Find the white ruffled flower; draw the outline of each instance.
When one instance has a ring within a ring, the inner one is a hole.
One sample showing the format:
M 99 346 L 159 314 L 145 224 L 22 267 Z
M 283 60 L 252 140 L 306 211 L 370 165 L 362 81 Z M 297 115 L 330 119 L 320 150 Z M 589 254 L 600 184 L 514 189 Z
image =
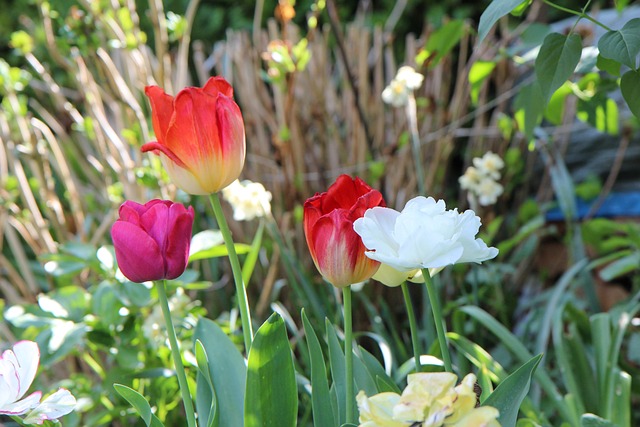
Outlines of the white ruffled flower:
M 357 219 L 354 223 L 354 229 L 361 237 L 365 247 L 369 249 L 365 254 L 371 258 L 403 272 L 424 268 L 435 269 L 458 263 L 471 262 L 479 263 L 497 256 L 498 250 L 492 247 L 488 247 L 484 241 L 475 238 L 481 224 L 480 219 L 471 209 L 459 214 L 457 209 L 447 210 L 444 200 L 435 201 L 432 197 L 427 198 L 420 196 L 409 201 L 401 212 L 388 208 L 377 207 L 367 210 L 362 218 Z
M 23 397 L 32 384 L 38 368 L 40 356 L 38 345 L 31 341 L 19 341 L 9 350 L 4 351 L 0 359 L 0 414 L 17 416 L 30 412 L 22 422 L 29 424 L 42 424 L 44 420 L 51 420 L 56 419 L 72 411 L 75 406 L 76 401 L 69 391 L 61 389 L 41 402 L 42 391 L 37 391 L 27 396 Z
M 491 205 L 496 203 L 498 197 L 503 193 L 504 188 L 498 181 L 501 177 L 501 170 L 504 166 L 504 162 L 501 157 L 490 151 L 481 156 L 473 159 L 473 166 L 469 166 L 463 175 L 458 178 L 461 189 L 469 191 L 471 197 L 483 206 Z
M 256 218 L 263 217 L 271 213 L 271 204 L 272 194 L 260 183 L 247 180 L 241 181 L 237 180 L 222 190 L 223 197 L 233 208 L 233 218 L 237 221 L 248 221 Z
M 396 107 L 400 107 L 407 104 L 410 94 L 421 85 L 425 77 L 409 66 L 403 66 L 398 71 L 394 79 L 390 83 L 382 92 L 382 98 L 385 103 L 390 104 Z

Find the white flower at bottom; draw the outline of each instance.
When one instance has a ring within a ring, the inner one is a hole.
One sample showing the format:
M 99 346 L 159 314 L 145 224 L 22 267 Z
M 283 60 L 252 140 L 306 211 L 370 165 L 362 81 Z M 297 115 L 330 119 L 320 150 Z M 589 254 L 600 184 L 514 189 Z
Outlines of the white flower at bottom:
M 445 201 L 419 196 L 409 201 L 401 212 L 388 208 L 377 207 L 367 210 L 362 218 L 357 219 L 354 223 L 354 229 L 361 238 L 367 250 L 366 255 L 371 258 L 403 272 L 424 268 L 441 268 L 455 263 L 474 262 L 478 263 L 496 257 L 499 251 L 495 248 L 489 247 L 480 239 L 475 238 L 481 224 L 480 219 L 471 209 L 459 214 L 457 209 L 447 211 Z

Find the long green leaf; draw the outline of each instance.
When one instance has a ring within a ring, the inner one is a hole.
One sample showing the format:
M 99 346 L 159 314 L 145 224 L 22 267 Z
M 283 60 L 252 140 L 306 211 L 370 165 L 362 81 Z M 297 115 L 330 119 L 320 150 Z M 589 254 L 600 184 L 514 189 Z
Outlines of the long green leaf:
M 326 318 L 326 329 L 328 341 L 330 366 L 333 383 L 333 387 L 336 393 L 339 425 L 343 424 L 346 420 L 346 372 L 344 352 L 339 341 L 333 324 Z
M 338 418 L 337 414 L 333 412 L 329 390 L 326 366 L 320 343 L 315 332 L 308 319 L 305 311 L 303 308 L 301 315 L 309 352 L 311 368 L 312 406 L 314 426 L 321 427 L 332 427 L 338 424 Z
M 494 407 L 500 411 L 500 415 L 498 420 L 503 427 L 515 427 L 518 413 L 520 407 L 529 390 L 532 377 L 536 369 L 542 358 L 542 354 L 534 357 L 519 368 L 512 374 L 499 384 L 495 391 L 481 404 Z
M 194 339 L 200 341 L 207 355 L 210 375 L 214 388 L 217 401 L 216 418 L 219 414 L 219 427 L 234 427 L 243 426 L 244 387 L 246 382 L 246 366 L 242 356 L 234 344 L 215 322 L 202 317 L 195 328 Z M 197 401 L 210 402 L 214 397 L 209 393 L 208 397 L 206 393 L 209 388 L 205 378 L 199 374 L 197 380 L 198 386 L 197 391 L 206 395 L 201 399 L 199 395 Z M 210 404 L 197 407 L 199 418 L 210 420 Z
M 200 340 L 195 340 L 195 353 L 198 371 L 200 378 L 205 380 L 197 382 L 196 407 L 198 414 L 201 427 L 217 427 L 219 420 L 219 415 L 220 411 L 216 411 L 217 401 L 215 390 L 211 376 L 209 364 L 205 349 Z
M 637 69 L 637 57 L 640 52 L 640 18 L 635 18 L 630 20 L 619 30 L 613 30 L 609 31 L 602 36 L 598 42 L 598 49 L 601 55 L 606 58 L 612 59 L 626 65 L 632 69 Z
M 582 43 L 580 37 L 576 34 L 572 34 L 567 36 L 557 33 L 551 33 L 545 37 L 535 62 L 535 71 L 539 82 L 544 102 L 548 101 L 553 93 L 572 75 L 580 59 L 582 50 Z
M 284 321 L 279 314 L 273 313 L 257 331 L 249 353 L 244 407 L 245 419 L 244 427 L 292 427 L 296 425 L 298 402 L 294 363 Z
M 251 245 L 248 253 L 242 266 L 242 275 L 244 283 L 248 284 L 249 282 L 256 264 L 261 247 L 264 230 L 264 221 L 261 220 Z
M 493 0 L 481 15 L 478 28 L 478 43 L 480 43 L 486 36 L 491 28 L 499 19 L 512 11 L 522 4 L 527 2 L 529 0 Z
M 162 427 L 163 425 L 161 421 L 152 413 L 150 405 L 144 396 L 143 396 L 135 390 L 127 386 L 120 384 L 114 384 L 114 388 L 124 399 L 128 401 L 141 417 L 148 427 Z

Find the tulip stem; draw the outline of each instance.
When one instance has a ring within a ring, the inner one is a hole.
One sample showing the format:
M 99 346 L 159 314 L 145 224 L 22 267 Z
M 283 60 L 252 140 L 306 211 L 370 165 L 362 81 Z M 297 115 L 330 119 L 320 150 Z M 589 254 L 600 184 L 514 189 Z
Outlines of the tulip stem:
M 415 368 L 416 372 L 422 372 L 422 366 L 420 361 L 420 357 L 421 353 L 416 319 L 411 298 L 406 280 L 401 285 L 409 321 L 412 344 L 415 363 Z
M 449 351 L 447 342 L 445 326 L 438 294 L 433 281 L 427 268 L 423 268 L 422 272 L 425 282 L 432 310 L 438 339 L 441 353 L 445 368 L 446 371 L 453 373 Z
M 219 196 L 219 193 L 212 193 L 210 197 L 211 204 L 228 252 L 228 256 L 230 261 L 236 289 L 236 295 L 240 312 L 246 354 L 248 354 L 253 340 L 253 332 L 250 312 L 246 290 L 242 274 L 242 270 L 235 248 L 232 235 L 222 209 Z
M 171 316 L 166 290 L 166 279 L 161 282 L 156 282 L 156 287 L 160 304 L 165 322 L 175 368 L 184 405 L 188 427 L 196 427 L 196 422 L 193 404 L 188 386 L 187 380 L 177 339 Z
M 345 389 L 346 401 L 346 423 L 355 423 L 355 417 L 354 404 L 355 400 L 354 393 L 353 362 L 352 309 L 351 286 L 345 286 L 343 290 L 344 320 L 345 348 L 345 369 L 346 385 Z

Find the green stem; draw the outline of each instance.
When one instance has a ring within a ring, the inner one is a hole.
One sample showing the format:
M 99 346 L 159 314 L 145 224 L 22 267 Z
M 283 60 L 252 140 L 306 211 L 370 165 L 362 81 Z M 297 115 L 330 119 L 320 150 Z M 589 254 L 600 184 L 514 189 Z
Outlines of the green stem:
M 417 124 L 417 112 L 415 99 L 412 93 L 410 93 L 406 107 L 406 111 L 408 120 L 411 137 L 416 176 L 418 183 L 418 190 L 420 195 L 425 195 L 425 181 L 422 163 L 421 149 Z
M 346 388 L 345 392 L 346 396 L 346 423 L 355 423 L 354 400 L 355 402 L 354 391 L 353 366 L 353 354 L 352 311 L 351 286 L 343 287 L 344 322 L 345 346 L 345 366 Z
M 188 427 L 196 427 L 196 422 L 193 404 L 188 386 L 187 380 L 176 335 L 171 316 L 166 290 L 166 279 L 161 282 L 157 282 L 156 287 L 158 294 L 159 300 L 166 326 L 167 334 L 169 339 L 172 355 L 182 397 L 186 415 Z
M 608 31 L 612 31 L 612 29 L 599 21 L 583 12 L 578 11 L 561 6 L 554 3 L 549 0 L 543 0 L 543 2 L 549 6 L 567 13 L 575 15 L 588 20 L 601 27 Z
M 453 372 L 451 362 L 446 336 L 446 333 L 441 308 L 437 291 L 434 285 L 433 281 L 427 268 L 423 268 L 422 272 L 425 282 L 432 310 L 438 339 L 442 357 L 446 372 Z
M 232 235 L 222 209 L 218 193 L 212 193 L 210 197 L 211 204 L 219 227 L 226 245 L 234 279 L 236 290 L 236 295 L 241 317 L 243 335 L 246 353 L 248 354 L 253 340 L 253 334 L 251 318 L 246 291 L 244 283 L 240 263 L 235 248 Z
M 406 281 L 401 284 L 401 288 L 403 293 L 404 299 L 405 304 L 409 321 L 413 352 L 415 363 L 415 368 L 416 372 L 422 372 L 422 366 L 420 360 L 420 356 L 421 354 L 419 341 L 418 334 L 417 324 L 414 311 L 412 302 L 407 283 Z

